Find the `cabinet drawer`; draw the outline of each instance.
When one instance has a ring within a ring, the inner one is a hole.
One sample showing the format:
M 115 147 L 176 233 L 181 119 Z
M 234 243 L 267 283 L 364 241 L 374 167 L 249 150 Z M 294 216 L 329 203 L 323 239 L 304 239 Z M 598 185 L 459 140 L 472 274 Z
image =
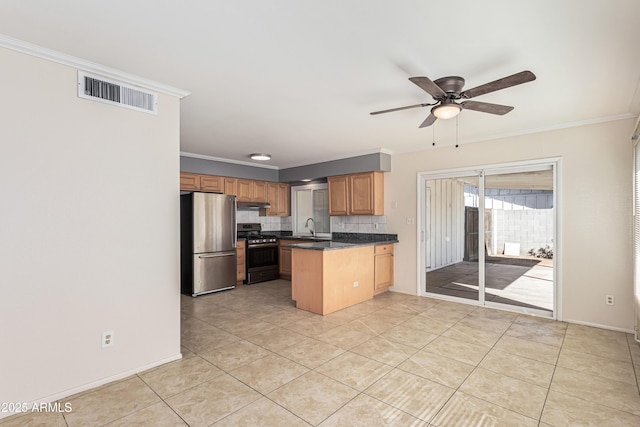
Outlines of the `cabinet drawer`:
M 387 253 L 393 253 L 393 245 L 391 244 L 387 244 L 389 245 L 377 245 L 376 244 L 374 253 L 377 255 Z

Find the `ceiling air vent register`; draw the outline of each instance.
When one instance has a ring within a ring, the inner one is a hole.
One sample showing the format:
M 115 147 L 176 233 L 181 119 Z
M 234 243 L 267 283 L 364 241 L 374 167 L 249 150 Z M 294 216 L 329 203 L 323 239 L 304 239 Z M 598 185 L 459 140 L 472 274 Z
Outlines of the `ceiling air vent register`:
M 101 76 L 92 75 L 78 70 L 78 97 L 153 114 L 157 114 L 157 93 L 152 92 L 147 90 L 120 82 L 108 79 Z

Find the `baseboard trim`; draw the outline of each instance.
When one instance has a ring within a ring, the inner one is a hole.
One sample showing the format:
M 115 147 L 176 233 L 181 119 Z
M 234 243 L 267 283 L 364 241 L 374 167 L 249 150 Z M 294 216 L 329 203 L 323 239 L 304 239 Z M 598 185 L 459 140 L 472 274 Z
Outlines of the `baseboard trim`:
M 104 378 L 76 387 L 35 400 L 27 403 L 27 407 L 31 407 L 35 404 L 54 402 L 79 393 L 108 384 L 156 367 L 182 358 L 182 353 L 177 354 L 161 360 L 111 376 Z M 5 412 L 0 414 L 0 419 L 18 414 L 16 413 Z
M 563 319 L 563 322 L 569 323 L 598 328 L 601 329 L 610 330 L 619 332 L 630 333 L 632 334 L 636 332 L 632 329 L 621 328 L 590 322 L 581 321 L 572 319 Z

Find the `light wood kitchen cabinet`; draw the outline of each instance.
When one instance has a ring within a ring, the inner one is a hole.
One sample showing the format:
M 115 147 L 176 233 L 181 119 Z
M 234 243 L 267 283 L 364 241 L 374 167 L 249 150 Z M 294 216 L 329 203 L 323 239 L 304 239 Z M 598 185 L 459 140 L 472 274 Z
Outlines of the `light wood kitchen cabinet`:
M 206 192 L 224 193 L 224 178 L 220 176 L 204 175 L 200 175 L 200 190 Z
M 328 177 L 329 212 L 329 216 L 344 216 L 349 215 L 348 200 L 348 177 L 344 175 L 342 176 L 338 176 Z
M 349 215 L 384 215 L 384 189 L 383 172 L 372 172 L 359 174 L 349 175 Z
M 237 283 L 239 284 L 246 279 L 246 270 L 245 266 L 246 260 L 246 240 L 238 240 L 236 245 L 237 259 Z
M 244 201 L 267 202 L 267 182 L 263 181 L 258 181 L 246 179 L 237 179 L 237 199 L 240 201 Z
M 300 243 L 300 240 L 284 240 L 280 239 L 279 242 L 279 278 L 287 280 L 291 280 L 292 276 L 292 255 L 291 248 L 285 247 L 290 244 Z
M 253 181 L 246 179 L 237 179 L 237 197 L 238 201 L 251 201 L 253 194 Z
M 181 172 L 180 175 L 180 190 L 185 191 L 196 191 L 200 189 L 201 176 L 199 174 L 195 174 L 191 173 Z
M 225 177 L 224 180 L 224 194 L 237 196 L 237 180 L 238 179 L 234 178 Z
M 296 308 L 323 315 L 328 314 L 373 298 L 374 294 L 374 250 L 372 246 L 356 246 L 334 250 L 319 250 L 300 248 L 292 248 L 292 299 L 296 301 Z
M 253 181 L 254 188 L 253 197 L 254 197 L 252 201 L 261 202 L 267 202 L 267 182 L 263 181 Z
M 290 216 L 290 199 L 289 194 L 290 188 L 289 184 L 283 183 L 246 179 L 185 172 L 180 172 L 180 191 L 197 191 L 221 193 L 236 196 L 238 201 L 253 202 L 267 202 L 271 204 L 273 208 L 265 210 L 261 208 L 260 215 L 281 216 Z
M 387 291 L 389 287 L 394 284 L 394 248 L 392 244 L 380 245 L 375 246 L 374 255 L 374 295 L 376 295 Z
M 290 185 L 282 183 L 267 182 L 267 201 L 271 206 L 271 208 L 261 209 L 259 214 L 262 216 L 290 216 L 289 198 Z
M 267 203 L 269 203 L 271 207 L 260 211 L 260 216 L 278 216 L 279 206 L 278 188 L 278 184 L 269 182 L 267 185 Z
M 280 183 L 278 185 L 278 216 L 290 216 L 290 184 Z
M 334 216 L 359 215 L 384 215 L 384 177 L 383 172 L 372 172 L 328 177 L 329 209 L 329 215 Z
M 224 193 L 224 184 L 223 177 L 210 175 L 181 172 L 180 175 L 180 191 L 197 191 L 221 193 Z

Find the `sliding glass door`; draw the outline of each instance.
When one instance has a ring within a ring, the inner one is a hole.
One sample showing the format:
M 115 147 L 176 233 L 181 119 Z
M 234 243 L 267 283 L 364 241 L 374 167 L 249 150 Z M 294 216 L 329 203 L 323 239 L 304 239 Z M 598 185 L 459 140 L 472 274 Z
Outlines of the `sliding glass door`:
M 479 175 L 462 175 L 425 180 L 426 246 L 426 292 L 435 294 L 475 300 L 479 299 L 479 279 L 478 232 L 478 193 Z
M 554 208 L 553 171 L 550 165 L 540 170 L 512 173 L 486 173 L 484 197 L 485 227 L 484 239 L 486 251 L 485 262 L 485 301 L 516 306 L 553 313 L 554 279 L 553 253 L 554 249 Z
M 555 235 L 555 188 L 554 162 L 514 166 L 496 166 L 470 171 L 456 171 L 433 174 L 421 174 L 421 187 L 423 191 L 421 203 L 421 241 L 423 293 L 438 298 L 464 300 L 482 305 L 493 306 L 550 317 L 554 317 L 555 291 L 554 251 Z

